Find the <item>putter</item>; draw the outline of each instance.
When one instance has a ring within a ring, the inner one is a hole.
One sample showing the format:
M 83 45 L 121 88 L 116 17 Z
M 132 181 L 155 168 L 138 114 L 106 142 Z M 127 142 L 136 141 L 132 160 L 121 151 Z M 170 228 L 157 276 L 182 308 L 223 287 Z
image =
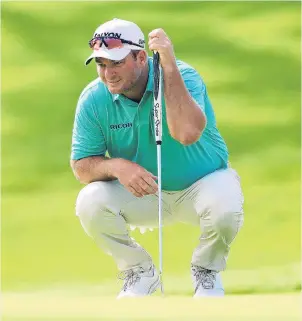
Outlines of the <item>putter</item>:
M 161 174 L 161 154 L 162 132 L 162 100 L 161 87 L 162 83 L 161 70 L 159 62 L 160 58 L 158 52 L 153 52 L 154 84 L 154 106 L 153 110 L 154 114 L 154 123 L 155 139 L 157 147 L 157 152 L 158 190 L 158 210 L 159 242 L 159 274 L 161 290 L 161 293 L 164 294 L 163 281 L 162 282 L 163 266 L 163 239 L 162 208 L 162 190 L 161 185 L 162 181 Z

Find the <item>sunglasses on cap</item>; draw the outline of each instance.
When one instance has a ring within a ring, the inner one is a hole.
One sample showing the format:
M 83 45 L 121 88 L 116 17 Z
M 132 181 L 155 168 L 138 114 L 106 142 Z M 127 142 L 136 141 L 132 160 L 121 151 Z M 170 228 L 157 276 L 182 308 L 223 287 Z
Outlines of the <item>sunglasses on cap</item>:
M 110 37 L 93 37 L 89 42 L 89 47 L 94 50 L 96 50 L 100 49 L 103 44 L 104 44 L 107 49 L 113 49 L 122 48 L 124 45 L 125 44 L 133 45 L 142 48 L 144 48 L 145 47 L 141 45 L 128 40 L 118 38 Z

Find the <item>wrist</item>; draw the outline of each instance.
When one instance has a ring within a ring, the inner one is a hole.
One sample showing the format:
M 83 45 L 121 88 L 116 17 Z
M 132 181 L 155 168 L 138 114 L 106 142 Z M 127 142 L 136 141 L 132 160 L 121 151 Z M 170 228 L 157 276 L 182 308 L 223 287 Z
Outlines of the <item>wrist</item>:
M 175 62 L 175 64 L 171 63 L 172 64 L 166 65 L 163 67 L 162 66 L 164 77 L 164 79 L 168 79 L 170 76 L 171 78 L 175 77 L 175 75 L 179 74 L 179 71 L 177 66 Z
M 178 70 L 177 64 L 175 59 L 173 59 L 168 62 L 165 61 L 162 65 L 161 65 L 164 72 L 170 73 L 175 71 Z
M 111 177 L 118 179 L 120 175 L 123 170 L 124 164 L 129 161 L 121 158 L 112 158 L 109 163 L 108 168 L 108 176 Z

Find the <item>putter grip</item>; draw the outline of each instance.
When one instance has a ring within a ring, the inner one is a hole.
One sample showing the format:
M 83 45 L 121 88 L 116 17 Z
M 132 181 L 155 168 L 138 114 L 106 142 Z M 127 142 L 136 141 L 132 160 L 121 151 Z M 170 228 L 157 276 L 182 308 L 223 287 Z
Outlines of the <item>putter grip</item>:
M 153 60 L 154 78 L 154 96 L 155 100 L 158 100 L 159 88 L 160 77 L 159 64 L 159 53 L 157 52 L 153 52 Z
M 161 78 L 161 72 L 159 60 L 160 60 L 159 53 L 155 52 L 153 54 L 153 78 L 154 86 L 153 90 L 154 100 L 154 105 L 153 109 L 155 140 L 157 145 L 161 145 L 162 139 L 162 109 Z

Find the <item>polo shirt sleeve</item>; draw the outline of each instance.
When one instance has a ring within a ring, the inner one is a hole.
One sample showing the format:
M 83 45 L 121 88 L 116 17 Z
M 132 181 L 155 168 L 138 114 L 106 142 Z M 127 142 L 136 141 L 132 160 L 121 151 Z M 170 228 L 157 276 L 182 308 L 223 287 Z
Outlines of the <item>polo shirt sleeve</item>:
M 81 95 L 78 102 L 76 110 L 73 128 L 72 138 L 71 159 L 76 160 L 91 156 L 104 156 L 106 152 L 106 144 L 104 136 L 102 130 L 101 126 L 97 118 L 95 110 L 95 105 L 92 94 L 89 91 Z
M 205 85 L 200 76 L 196 70 L 192 68 L 185 68 L 180 70 L 180 72 L 184 81 L 185 85 L 191 96 L 200 107 L 201 108 L 204 113 L 205 111 L 205 93 L 206 89 Z

